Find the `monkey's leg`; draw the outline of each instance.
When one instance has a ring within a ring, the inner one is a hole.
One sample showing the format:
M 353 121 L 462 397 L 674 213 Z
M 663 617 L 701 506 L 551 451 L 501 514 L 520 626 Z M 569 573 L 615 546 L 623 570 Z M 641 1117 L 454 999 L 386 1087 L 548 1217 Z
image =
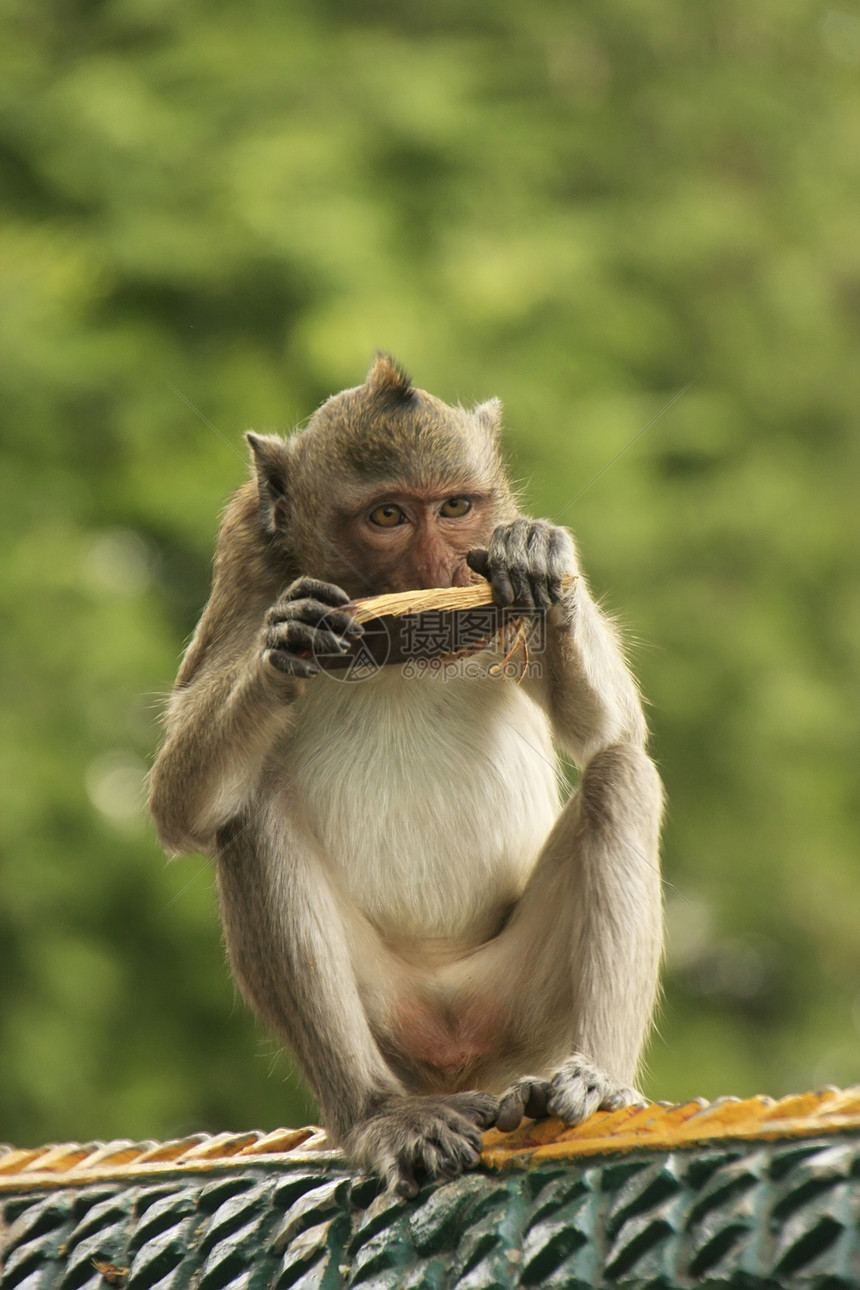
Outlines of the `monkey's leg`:
M 636 746 L 618 745 L 604 749 L 588 763 L 579 790 L 563 811 L 545 845 L 535 871 L 506 929 L 482 952 L 496 980 L 510 981 L 513 1027 L 527 1050 L 530 1038 L 539 1063 L 553 1044 L 565 1044 L 569 1056 L 549 1079 L 528 1077 L 516 1082 L 503 1099 L 498 1126 L 511 1129 L 523 1114 L 556 1114 L 569 1123 L 577 1123 L 599 1108 L 626 1105 L 638 1097 L 632 1088 L 656 998 L 662 939 L 661 890 L 658 850 L 663 794 L 657 773 L 647 756 Z
M 234 974 L 245 999 L 293 1051 L 320 1105 L 326 1128 L 357 1166 L 377 1175 L 406 1196 L 417 1193 L 420 1177 L 455 1176 L 478 1163 L 482 1131 L 495 1121 L 498 1100 L 484 1093 L 462 1093 L 436 1097 L 410 1097 L 379 1051 L 368 1020 L 366 1000 L 384 1017 L 386 1001 L 396 994 L 395 966 L 372 928 L 335 887 L 311 839 L 284 814 L 273 820 L 266 814 L 252 822 L 237 820 L 219 835 L 218 882 L 224 928 Z

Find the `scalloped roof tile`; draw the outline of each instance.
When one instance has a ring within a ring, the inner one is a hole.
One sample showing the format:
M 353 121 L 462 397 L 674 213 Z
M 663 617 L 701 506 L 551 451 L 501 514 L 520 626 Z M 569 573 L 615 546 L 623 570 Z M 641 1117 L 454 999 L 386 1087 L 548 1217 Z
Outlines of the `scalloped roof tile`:
M 704 1284 L 741 1290 L 857 1290 L 860 1279 L 860 1087 L 790 1097 L 659 1104 L 596 1115 L 574 1130 L 553 1121 L 527 1124 L 512 1135 L 485 1134 L 483 1168 L 460 1178 L 426 1185 L 412 1202 L 384 1194 L 373 1180 L 355 1176 L 318 1128 L 190 1136 L 170 1142 L 65 1143 L 33 1149 L 0 1148 L 0 1282 L 9 1290 L 285 1290 L 290 1286 L 382 1290 L 536 1286 L 688 1289 Z
M 582 1125 L 570 1129 L 555 1119 L 528 1123 L 509 1135 L 491 1131 L 484 1135 L 483 1164 L 495 1169 L 550 1160 L 565 1160 L 636 1149 L 670 1150 L 716 1140 L 769 1140 L 860 1130 L 860 1085 L 843 1090 L 833 1089 L 775 1099 L 764 1096 L 741 1099 L 727 1097 L 708 1103 L 701 1098 L 680 1104 L 658 1103 L 595 1114 Z M 105 1178 L 180 1171 L 205 1171 L 251 1160 L 262 1162 L 340 1159 L 319 1127 L 209 1135 L 200 1133 L 163 1143 L 126 1141 L 56 1144 L 37 1149 L 0 1148 L 0 1188 L 81 1182 Z

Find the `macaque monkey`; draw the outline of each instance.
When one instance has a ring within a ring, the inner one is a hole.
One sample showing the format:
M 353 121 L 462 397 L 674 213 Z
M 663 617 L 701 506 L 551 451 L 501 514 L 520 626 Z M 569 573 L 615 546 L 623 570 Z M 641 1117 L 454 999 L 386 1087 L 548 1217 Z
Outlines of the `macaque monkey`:
M 325 1127 L 353 1163 L 409 1197 L 426 1178 L 455 1176 L 478 1163 L 482 1130 L 552 1113 L 569 1124 L 634 1102 L 637 1066 L 654 1005 L 661 948 L 661 898 L 658 852 L 663 790 L 649 757 L 641 702 L 613 626 L 589 595 L 571 536 L 559 526 L 522 516 L 499 456 L 500 404 L 494 399 L 467 412 L 415 388 L 394 361 L 380 353 L 363 384 L 328 399 L 303 430 L 286 439 L 248 434 L 255 470 L 227 507 L 217 547 L 212 595 L 182 664 L 167 712 L 165 739 L 151 774 L 150 808 L 167 852 L 201 851 L 214 861 L 227 946 L 235 979 L 248 1003 L 293 1052 L 319 1104 Z M 521 608 L 526 625 L 544 615 L 545 640 L 519 685 L 491 670 L 508 648 L 496 637 L 461 669 L 416 678 L 397 665 L 383 666 L 361 683 L 345 684 L 316 666 L 315 652 L 343 652 L 362 631 L 348 608 L 352 600 L 386 592 L 470 585 L 486 578 L 497 606 Z M 564 803 L 555 748 L 563 749 L 582 771 L 578 791 Z

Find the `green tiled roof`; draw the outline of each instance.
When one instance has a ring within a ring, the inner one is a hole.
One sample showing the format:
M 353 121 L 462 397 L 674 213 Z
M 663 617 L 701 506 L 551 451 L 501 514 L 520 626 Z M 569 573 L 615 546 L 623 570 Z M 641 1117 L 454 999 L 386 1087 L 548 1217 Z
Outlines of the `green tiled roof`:
M 0 1263 L 3 1290 L 98 1290 L 111 1285 L 143 1290 L 261 1290 L 271 1287 L 427 1287 L 662 1287 L 795 1287 L 856 1290 L 860 1287 L 860 1089 L 771 1102 L 764 1099 L 630 1110 L 595 1117 L 579 1130 L 565 1130 L 555 1122 L 527 1127 L 513 1135 L 487 1134 L 483 1168 L 457 1180 L 427 1185 L 413 1202 L 381 1194 L 376 1182 L 353 1175 L 317 1131 L 197 1137 L 173 1143 L 112 1143 L 0 1152 Z

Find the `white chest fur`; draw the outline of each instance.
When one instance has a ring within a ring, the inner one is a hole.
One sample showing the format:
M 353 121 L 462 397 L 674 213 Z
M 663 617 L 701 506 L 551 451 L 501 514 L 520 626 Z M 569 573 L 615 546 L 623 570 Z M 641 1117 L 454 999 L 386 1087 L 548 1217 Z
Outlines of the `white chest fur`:
M 393 666 L 360 683 L 344 683 L 324 674 L 308 685 L 287 750 L 286 784 L 343 886 L 380 930 L 424 937 L 468 938 L 481 924 L 483 914 L 514 899 L 522 889 L 559 809 L 555 758 L 544 713 L 512 682 L 489 677 L 474 679 L 406 678 Z

